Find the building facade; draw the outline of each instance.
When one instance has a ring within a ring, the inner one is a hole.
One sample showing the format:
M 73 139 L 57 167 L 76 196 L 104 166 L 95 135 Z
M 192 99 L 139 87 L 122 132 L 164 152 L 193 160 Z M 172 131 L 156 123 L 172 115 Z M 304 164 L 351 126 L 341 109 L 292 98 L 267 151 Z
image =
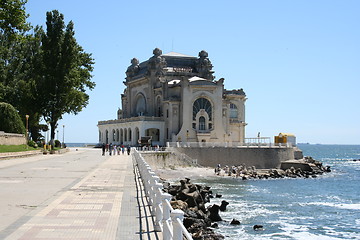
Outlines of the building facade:
M 135 58 L 131 59 L 131 64 L 126 71 L 126 81 L 123 82 L 126 87 L 121 97 L 122 108 L 118 110 L 117 120 L 98 121 L 99 137 L 99 143 L 110 143 L 136 146 L 142 137 L 151 137 L 152 145 L 164 146 L 168 142 L 222 142 L 243 143 L 245 136 L 245 107 L 246 95 L 242 89 L 234 90 L 225 90 L 224 85 L 224 79 L 215 80 L 213 75 L 212 66 L 206 51 L 201 51 L 197 57 L 171 52 L 163 55 L 161 50 L 157 48 L 153 50 L 153 56 L 141 63 Z

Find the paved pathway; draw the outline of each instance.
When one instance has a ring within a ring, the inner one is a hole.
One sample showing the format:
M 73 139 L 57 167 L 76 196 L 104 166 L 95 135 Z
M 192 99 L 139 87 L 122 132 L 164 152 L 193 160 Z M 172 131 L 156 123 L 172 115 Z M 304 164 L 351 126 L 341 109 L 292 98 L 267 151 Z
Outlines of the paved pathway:
M 1 236 L 8 240 L 42 240 L 46 239 L 53 240 L 74 239 L 78 240 L 99 239 L 97 240 L 114 239 L 160 239 L 159 233 L 153 232 L 152 218 L 149 213 L 146 199 L 143 195 L 141 182 L 139 180 L 136 169 L 134 170 L 133 164 L 130 156 L 123 155 L 101 157 L 105 160 L 94 167 L 92 170 L 76 181 L 76 183 L 59 194 L 44 207 L 30 212 L 21 217 L 22 221 L 17 221 L 8 228 Z

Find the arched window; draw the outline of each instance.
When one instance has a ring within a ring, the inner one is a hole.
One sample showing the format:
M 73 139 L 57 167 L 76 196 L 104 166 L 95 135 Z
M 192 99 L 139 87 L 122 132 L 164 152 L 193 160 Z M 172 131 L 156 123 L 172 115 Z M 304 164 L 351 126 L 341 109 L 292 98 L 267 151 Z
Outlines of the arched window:
M 230 104 L 230 118 L 238 118 L 238 110 L 235 104 L 231 103 Z
M 112 141 L 116 141 L 116 140 L 115 137 L 116 139 L 115 131 L 114 129 L 112 132 Z
M 161 98 L 159 95 L 156 99 L 156 110 L 155 108 L 156 115 L 157 117 L 161 117 L 162 113 Z
M 105 143 L 107 144 L 110 142 L 108 141 L 109 139 L 108 140 L 109 135 L 108 137 L 109 133 L 108 135 L 108 130 L 106 130 L 105 135 L 105 141 L 106 139 Z
M 132 141 L 132 132 L 130 127 L 128 130 L 128 141 Z
M 136 115 L 139 116 L 143 116 L 146 111 L 146 103 L 145 98 L 142 94 L 138 94 L 136 102 Z
M 120 141 L 121 145 L 125 140 L 124 139 L 124 133 L 123 129 L 120 129 Z
M 201 116 L 199 119 L 199 130 L 206 130 L 205 123 L 205 117 Z
M 196 116 L 198 112 L 202 109 L 204 109 L 207 113 L 209 117 L 209 121 L 211 121 L 212 117 L 212 107 L 210 102 L 205 98 L 199 98 L 194 102 L 193 107 L 193 120 L 196 120 Z

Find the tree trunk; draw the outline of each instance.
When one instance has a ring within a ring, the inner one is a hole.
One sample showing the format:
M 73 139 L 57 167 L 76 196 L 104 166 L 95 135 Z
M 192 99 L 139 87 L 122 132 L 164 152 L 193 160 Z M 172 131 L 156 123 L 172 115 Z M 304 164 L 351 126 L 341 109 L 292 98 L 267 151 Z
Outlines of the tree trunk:
M 53 149 L 55 145 L 55 134 L 56 124 L 57 126 L 56 122 L 50 122 L 51 130 L 51 137 L 50 144 L 52 147 Z

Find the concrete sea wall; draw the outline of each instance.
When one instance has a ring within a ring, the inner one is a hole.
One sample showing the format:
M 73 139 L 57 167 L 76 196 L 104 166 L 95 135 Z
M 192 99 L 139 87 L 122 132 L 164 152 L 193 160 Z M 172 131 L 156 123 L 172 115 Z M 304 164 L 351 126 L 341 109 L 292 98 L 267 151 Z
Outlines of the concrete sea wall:
M 302 157 L 301 151 L 296 148 L 278 148 L 268 147 L 254 148 L 210 147 L 193 147 L 189 148 L 183 147 L 185 148 L 176 148 L 177 151 L 184 153 L 191 158 L 196 159 L 198 164 L 202 166 L 209 167 L 216 167 L 219 162 L 222 166 L 226 165 L 231 166 L 235 165 L 246 164 L 246 166 L 254 166 L 259 169 L 279 168 L 282 161 L 284 161 Z

